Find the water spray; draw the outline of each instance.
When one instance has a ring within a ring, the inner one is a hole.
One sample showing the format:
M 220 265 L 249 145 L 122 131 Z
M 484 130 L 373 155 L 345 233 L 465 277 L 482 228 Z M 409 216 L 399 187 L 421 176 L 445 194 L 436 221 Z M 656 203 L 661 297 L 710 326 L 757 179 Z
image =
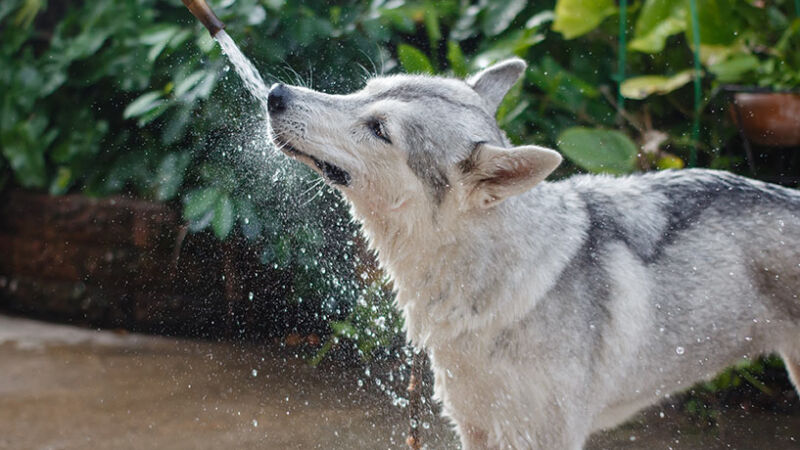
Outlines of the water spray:
M 205 0 L 182 0 L 183 3 L 190 11 L 209 31 L 212 37 L 216 37 L 217 33 L 224 29 L 225 25 L 214 13 L 208 5 Z

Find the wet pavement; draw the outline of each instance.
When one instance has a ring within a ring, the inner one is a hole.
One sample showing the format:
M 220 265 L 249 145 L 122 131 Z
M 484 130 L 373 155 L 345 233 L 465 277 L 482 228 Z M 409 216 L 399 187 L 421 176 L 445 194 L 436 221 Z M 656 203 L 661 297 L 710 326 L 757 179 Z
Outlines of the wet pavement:
M 0 316 L 0 449 L 323 449 L 403 449 L 407 427 L 406 410 L 392 404 L 391 398 L 372 383 L 359 387 L 358 380 L 363 378 L 363 369 L 313 368 L 281 349 L 248 345 L 101 332 L 10 317 Z M 665 411 L 656 406 L 621 427 L 592 437 L 589 449 L 704 449 L 725 448 L 778 450 L 800 448 L 800 416 L 725 412 L 719 430 L 695 426 L 673 411 Z M 423 442 L 431 449 L 457 448 L 455 437 L 443 421 L 434 419 L 423 432 Z

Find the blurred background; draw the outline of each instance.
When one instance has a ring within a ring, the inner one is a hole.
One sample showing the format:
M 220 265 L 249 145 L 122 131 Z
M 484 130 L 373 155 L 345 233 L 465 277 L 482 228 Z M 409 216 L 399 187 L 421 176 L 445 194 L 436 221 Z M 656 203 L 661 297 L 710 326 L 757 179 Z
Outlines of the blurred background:
M 245 384 L 254 396 L 266 396 L 252 407 L 268 417 L 269 384 L 247 385 L 269 366 L 277 380 L 308 370 L 306 386 L 326 387 L 312 367 L 326 367 L 338 375 L 333 399 L 350 398 L 350 392 L 372 389 L 381 400 L 369 403 L 395 424 L 384 429 L 390 441 L 348 441 L 341 448 L 403 445 L 405 385 L 411 351 L 405 347 L 401 320 L 392 306 L 391 287 L 365 246 L 340 199 L 314 173 L 275 154 L 266 141 L 266 120 L 211 37 L 178 0 L 4 0 L 0 5 L 0 309 L 3 313 L 0 344 L 25 342 L 39 349 L 65 345 L 64 330 L 27 321 L 24 316 L 114 332 L 67 339 L 84 347 L 52 353 L 38 364 L 93 358 L 99 344 L 135 356 L 118 377 L 150 363 L 174 379 L 192 375 L 186 368 L 143 358 L 188 347 L 187 366 L 197 354 L 223 354 L 229 361 L 206 374 L 225 386 Z M 689 167 L 723 169 L 796 188 L 800 180 L 800 0 L 760 0 L 356 1 L 210 0 L 231 36 L 270 84 L 279 81 L 340 94 L 360 88 L 369 77 L 402 71 L 462 77 L 514 54 L 528 61 L 529 69 L 499 107 L 497 120 L 515 144 L 532 143 L 559 149 L 567 159 L 553 178 L 584 172 L 619 174 Z M 741 363 L 643 419 L 647 429 L 669 409 L 675 427 L 662 432 L 671 443 L 685 422 L 707 444 L 673 442 L 676 448 L 705 448 L 744 436 L 754 445 L 798 440 L 798 402 L 776 357 Z M 19 384 L 30 372 L 20 369 L 0 379 L 0 400 L 14 429 L 23 430 L 51 417 L 18 398 L 2 397 L 4 384 L 35 398 L 51 379 Z M 427 405 L 429 442 L 452 445 L 452 437 Z M 722 417 L 753 408 L 769 416 L 725 428 Z M 163 342 L 142 344 L 130 331 L 177 337 L 167 352 Z M 625 434 L 601 438 L 597 446 L 648 445 Z M 248 442 L 268 448 L 309 448 L 318 444 L 277 444 L 265 433 Z M 0 443 L 8 448 L 37 448 L 45 441 L 24 441 L 21 433 Z M 26 366 L 29 355 L 5 354 L 5 368 Z M 250 432 L 260 431 L 249 417 L 231 423 Z M 136 441 L 110 441 L 99 441 L 138 449 Z M 154 441 L 158 447 L 179 448 L 178 442 Z M 178 385 L 166 384 L 162 395 L 174 395 Z M 375 421 L 366 418 L 363 430 L 375 429 Z M 118 408 L 124 410 L 130 397 L 119 397 Z

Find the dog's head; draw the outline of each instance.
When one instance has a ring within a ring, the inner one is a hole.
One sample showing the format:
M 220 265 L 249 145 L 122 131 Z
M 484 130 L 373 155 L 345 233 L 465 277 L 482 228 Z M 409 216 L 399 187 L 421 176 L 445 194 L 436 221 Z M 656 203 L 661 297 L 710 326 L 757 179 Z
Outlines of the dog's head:
M 361 213 L 383 215 L 431 210 L 435 215 L 445 210 L 456 213 L 492 207 L 509 197 L 526 191 L 541 181 L 559 165 L 561 158 L 555 151 L 535 146 L 512 147 L 494 118 L 497 107 L 507 92 L 525 70 L 526 64 L 521 59 L 510 59 L 488 68 L 466 80 L 416 75 L 399 75 L 374 78 L 360 91 L 347 95 L 329 95 L 304 88 L 279 84 L 273 86 L 269 94 L 268 103 L 273 142 L 286 154 L 309 165 L 345 194 Z

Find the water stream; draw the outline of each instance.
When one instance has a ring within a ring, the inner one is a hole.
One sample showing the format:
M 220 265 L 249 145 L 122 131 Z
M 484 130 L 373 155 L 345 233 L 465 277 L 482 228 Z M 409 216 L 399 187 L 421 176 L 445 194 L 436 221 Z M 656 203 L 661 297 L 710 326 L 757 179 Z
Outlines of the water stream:
M 247 89 L 254 98 L 258 100 L 261 106 L 264 116 L 268 118 L 267 111 L 267 99 L 269 91 L 260 74 L 251 62 L 241 51 L 236 44 L 224 30 L 220 30 L 215 36 L 223 51 L 228 58 Z

